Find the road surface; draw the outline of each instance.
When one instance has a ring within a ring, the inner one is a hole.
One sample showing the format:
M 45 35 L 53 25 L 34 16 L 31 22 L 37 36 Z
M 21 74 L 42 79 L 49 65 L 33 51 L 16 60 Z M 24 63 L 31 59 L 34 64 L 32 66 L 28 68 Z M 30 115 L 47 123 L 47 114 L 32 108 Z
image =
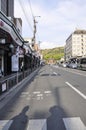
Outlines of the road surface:
M 39 122 L 38 127 L 40 127 L 40 121 L 43 126 L 42 130 L 86 130 L 86 72 L 74 69 L 64 68 L 53 65 L 52 66 L 48 65 L 46 65 L 41 68 L 33 79 L 25 86 L 20 90 L 16 94 L 0 111 L 0 130 L 15 130 L 13 129 L 20 130 L 32 130 L 30 127 L 31 123 L 34 125 L 33 130 L 40 129 L 36 128 L 37 124 L 35 123 Z M 10 94 L 9 97 L 10 99 Z

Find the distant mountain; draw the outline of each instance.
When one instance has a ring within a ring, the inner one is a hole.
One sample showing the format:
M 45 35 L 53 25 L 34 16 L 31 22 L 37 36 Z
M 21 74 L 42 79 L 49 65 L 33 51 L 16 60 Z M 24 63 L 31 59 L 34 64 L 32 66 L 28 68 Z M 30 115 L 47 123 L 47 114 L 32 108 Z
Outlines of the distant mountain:
M 41 50 L 42 56 L 43 54 L 43 59 L 46 60 L 50 60 L 51 59 L 56 61 L 61 59 L 64 55 L 64 47 L 58 47 L 51 49 L 47 49 Z

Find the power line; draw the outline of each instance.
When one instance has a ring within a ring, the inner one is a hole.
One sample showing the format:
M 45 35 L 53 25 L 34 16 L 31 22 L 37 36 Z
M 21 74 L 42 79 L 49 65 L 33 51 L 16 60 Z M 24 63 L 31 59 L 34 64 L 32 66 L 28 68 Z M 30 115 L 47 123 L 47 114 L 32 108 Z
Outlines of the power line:
M 33 32 L 33 29 L 30 23 L 26 13 L 21 2 L 21 0 L 19 0 L 19 2 L 23 12 L 28 23 L 32 32 Z
M 28 0 L 30 9 L 31 11 L 32 16 L 34 19 L 34 15 L 33 11 L 30 0 Z
M 38 23 L 35 19 L 35 17 L 41 17 L 39 16 L 34 16 L 33 9 L 32 8 L 31 1 L 29 0 L 28 1 L 31 13 L 33 18 L 34 27 L 33 38 L 35 43 L 36 34 L 37 30 L 36 24 Z M 37 34 L 38 36 L 38 33 Z

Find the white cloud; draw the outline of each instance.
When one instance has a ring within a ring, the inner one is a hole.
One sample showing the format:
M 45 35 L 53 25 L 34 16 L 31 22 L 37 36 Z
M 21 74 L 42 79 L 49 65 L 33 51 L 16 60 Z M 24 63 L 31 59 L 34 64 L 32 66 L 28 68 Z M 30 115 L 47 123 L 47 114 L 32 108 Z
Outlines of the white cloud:
M 37 37 L 39 41 L 47 41 L 49 42 L 44 42 L 41 44 L 42 48 L 47 47 L 45 48 L 51 47 L 49 48 L 54 47 L 60 45 L 64 45 L 67 38 L 75 29 L 77 27 L 82 29 L 86 29 L 86 4 L 82 3 L 85 1 L 81 2 L 80 0 L 64 0 L 66 1 L 61 0 L 56 4 L 55 8 L 51 8 L 51 10 L 50 10 L 46 8 L 50 5 L 46 5 L 46 7 L 42 6 L 41 6 L 42 4 L 37 3 L 37 0 L 35 4 L 33 3 L 32 2 L 33 11 L 35 16 L 41 16 L 41 18 L 36 18 L 37 22 L 38 20 L 37 29 Z M 23 13 L 21 13 L 22 11 L 17 0 L 14 0 L 17 2 L 16 6 L 15 15 L 17 16 L 21 16 L 23 20 L 23 36 L 30 37 L 33 35 L 29 26 L 27 23 Z M 29 19 L 30 22 L 33 28 L 33 24 L 30 9 L 29 10 L 28 5 L 26 2 L 25 10 Z M 24 0 L 23 2 L 24 4 L 26 0 Z
M 60 45 L 56 43 L 48 42 L 41 42 L 40 44 L 40 48 L 43 49 L 49 49 L 61 46 L 62 46 L 64 45 Z

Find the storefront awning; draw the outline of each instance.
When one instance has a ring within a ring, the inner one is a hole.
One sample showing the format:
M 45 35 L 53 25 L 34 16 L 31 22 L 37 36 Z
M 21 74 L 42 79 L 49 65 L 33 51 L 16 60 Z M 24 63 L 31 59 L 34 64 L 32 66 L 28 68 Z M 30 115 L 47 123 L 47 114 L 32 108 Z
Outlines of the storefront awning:
M 24 40 L 20 34 L 19 33 L 13 22 L 8 19 L 7 16 L 5 16 L 0 10 L 0 28 L 5 31 L 8 32 L 15 42 L 17 44 L 20 46 L 22 46 L 24 41 Z

